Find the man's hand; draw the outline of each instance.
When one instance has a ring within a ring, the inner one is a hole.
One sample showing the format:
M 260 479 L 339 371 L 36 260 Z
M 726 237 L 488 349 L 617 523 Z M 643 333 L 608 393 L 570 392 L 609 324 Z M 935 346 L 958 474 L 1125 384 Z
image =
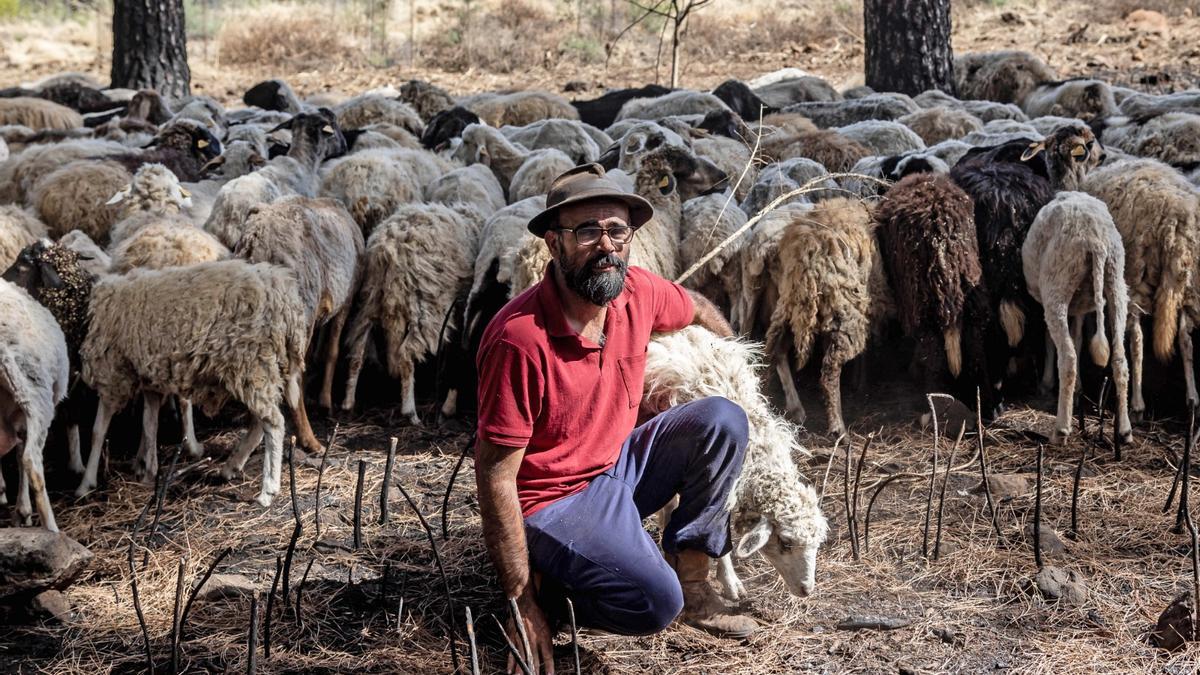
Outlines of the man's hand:
M 695 314 L 692 324 L 702 326 L 720 337 L 732 337 L 734 333 L 730 325 L 721 312 L 714 304 L 705 297 L 697 292 L 689 289 L 688 293 L 692 300 L 695 308 Z
M 544 671 L 545 675 L 554 675 L 553 635 L 542 611 L 531 589 L 517 598 L 517 603 L 529 643 L 529 647 L 532 657 L 525 653 L 523 642 L 512 618 L 508 622 L 508 633 L 518 651 L 522 652 L 522 658 L 526 659 L 531 672 L 536 675 Z M 522 670 L 510 653 L 507 672 L 511 675 L 521 675 Z

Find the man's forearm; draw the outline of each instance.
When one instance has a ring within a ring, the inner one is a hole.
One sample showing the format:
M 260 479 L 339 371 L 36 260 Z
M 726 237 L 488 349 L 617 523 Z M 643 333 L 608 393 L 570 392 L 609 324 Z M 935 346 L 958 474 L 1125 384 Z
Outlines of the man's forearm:
M 695 308 L 694 324 L 699 325 L 722 337 L 729 337 L 733 335 L 733 331 L 730 325 L 718 308 L 704 296 L 693 290 L 688 291 Z
M 529 584 L 528 552 L 525 538 L 524 525 L 517 496 L 515 480 L 498 466 L 483 466 L 477 476 L 477 485 L 485 543 L 503 589 L 508 597 L 518 597 L 525 593 Z

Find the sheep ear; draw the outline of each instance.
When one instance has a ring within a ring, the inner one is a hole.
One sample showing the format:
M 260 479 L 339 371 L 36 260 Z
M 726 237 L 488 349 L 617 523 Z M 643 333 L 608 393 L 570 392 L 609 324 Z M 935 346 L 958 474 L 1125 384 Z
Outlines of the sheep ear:
M 39 267 L 41 278 L 41 288 L 57 289 L 63 287 L 63 282 L 55 269 L 48 263 L 42 262 Z
M 748 557 L 762 548 L 769 540 L 772 530 L 771 526 L 768 520 L 765 516 L 760 516 L 759 520 L 739 540 L 735 550 L 737 557 L 742 558 Z
M 126 187 L 113 195 L 106 203 L 106 205 L 113 205 L 122 201 L 129 196 L 131 191 L 130 187 Z
M 490 162 L 491 160 L 489 151 L 485 145 L 480 145 L 477 150 L 476 155 L 476 162 L 490 167 Z
M 191 193 L 186 189 L 181 186 L 180 191 L 183 197 L 187 198 L 191 198 Z
M 634 154 L 640 152 L 645 146 L 647 140 L 645 135 L 641 134 L 635 134 L 628 139 L 625 144 L 625 154 Z
M 1045 150 L 1045 141 L 1032 143 L 1023 153 L 1019 159 L 1024 162 L 1031 160 L 1041 152 Z

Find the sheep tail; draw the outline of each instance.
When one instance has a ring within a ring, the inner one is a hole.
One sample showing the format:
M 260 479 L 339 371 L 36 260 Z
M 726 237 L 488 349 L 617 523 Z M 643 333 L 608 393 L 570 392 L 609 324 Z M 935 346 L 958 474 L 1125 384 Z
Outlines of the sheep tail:
M 1157 291 L 1155 301 L 1153 336 L 1153 345 L 1156 357 L 1163 362 L 1167 362 L 1173 354 L 1184 290 L 1184 284 L 1177 274 L 1169 272 Z
M 956 378 L 960 375 L 962 368 L 961 326 L 954 326 L 945 330 L 943 334 L 944 340 L 944 346 L 951 375 Z
M 1101 367 L 1108 365 L 1110 355 L 1110 346 L 1106 333 L 1105 308 L 1105 282 L 1104 269 L 1107 256 L 1102 252 L 1095 252 L 1092 257 L 1092 274 L 1093 290 L 1096 318 L 1096 331 L 1090 342 L 1090 353 L 1095 364 Z
M 1006 299 L 1001 301 L 999 308 L 999 319 L 1007 338 L 1008 345 L 1011 349 L 1017 347 L 1023 338 L 1025 327 L 1026 317 L 1020 305 L 1013 301 Z

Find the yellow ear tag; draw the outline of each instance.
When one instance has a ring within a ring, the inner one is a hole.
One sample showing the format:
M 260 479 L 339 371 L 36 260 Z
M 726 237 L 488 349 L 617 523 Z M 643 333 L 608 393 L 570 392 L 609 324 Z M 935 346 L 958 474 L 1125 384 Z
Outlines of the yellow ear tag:
M 670 177 L 665 175 L 659 180 L 658 187 L 661 189 L 667 189 L 670 185 Z
M 209 142 L 207 140 L 201 139 L 197 141 L 197 146 L 199 149 L 203 149 L 209 146 Z
M 326 125 L 321 129 L 325 133 L 330 134 L 334 133 L 333 129 L 330 125 Z
M 1086 153 L 1086 149 L 1081 145 L 1076 145 L 1071 151 L 1071 157 L 1083 157 Z

